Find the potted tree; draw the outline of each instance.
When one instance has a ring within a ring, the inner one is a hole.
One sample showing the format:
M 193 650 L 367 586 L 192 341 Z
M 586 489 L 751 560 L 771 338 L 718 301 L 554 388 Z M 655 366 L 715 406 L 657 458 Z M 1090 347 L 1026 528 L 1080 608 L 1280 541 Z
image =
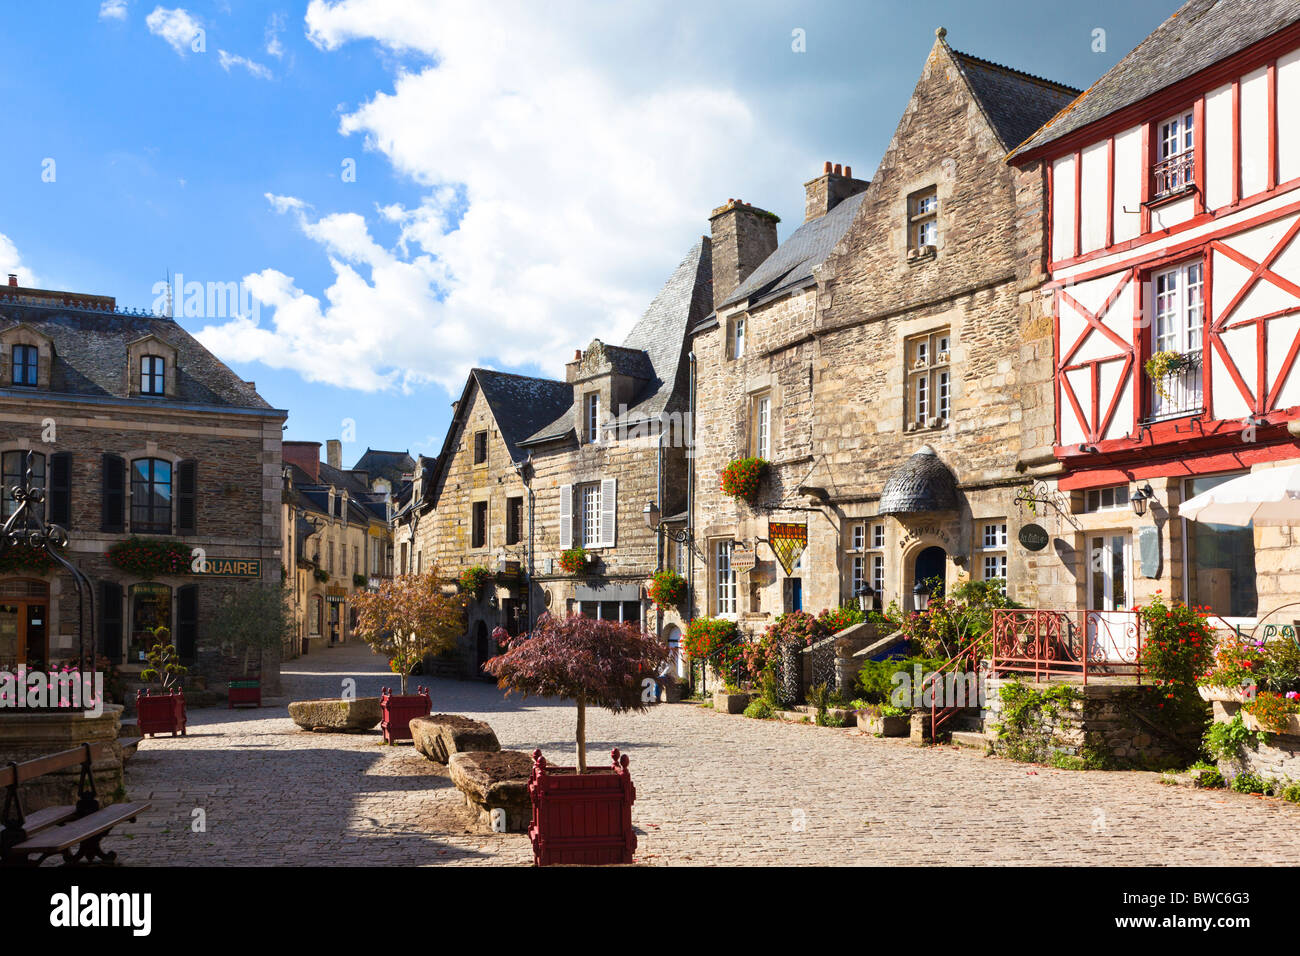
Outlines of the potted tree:
M 210 632 L 218 642 L 230 645 L 235 653 L 243 656 L 242 679 L 228 681 L 228 706 L 232 708 L 238 704 L 261 706 L 262 675 L 275 669 L 264 666 L 267 653 L 282 646 L 286 632 L 292 627 L 287 588 L 280 584 L 235 588 L 213 611 Z M 257 675 L 251 673 L 254 657 L 257 663 Z
M 376 590 L 356 594 L 353 599 L 357 615 L 357 632 L 375 652 L 386 655 L 392 671 L 400 677 L 400 694 L 392 694 L 390 688 L 384 688 L 380 703 L 383 714 L 381 725 L 386 743 L 411 739 L 409 720 L 432 713 L 427 689 L 422 687 L 416 694 L 407 694 L 408 677 L 425 657 L 453 648 L 463 629 L 464 596 L 442 579 L 436 569 L 423 574 L 401 576 L 382 582 Z
M 484 669 L 497 679 L 501 688 L 527 695 L 572 699 L 576 704 L 576 767 L 550 767 L 538 749 L 533 752 L 534 766 L 529 785 L 533 813 L 529 831 L 536 865 L 630 863 L 637 843 L 631 824 L 631 806 L 635 798 L 626 756 L 612 750 L 612 766 L 588 769 L 586 749 L 586 709 L 590 704 L 616 712 L 645 710 L 653 700 L 654 676 L 667 659 L 667 646 L 630 624 L 578 616 L 561 619 L 542 614 L 533 632 L 515 640 L 508 651 L 487 661 Z
M 181 664 L 174 646 L 170 643 L 170 629 L 161 625 L 149 631 L 154 642 L 146 654 L 148 665 L 141 673 L 141 680 L 156 683 L 158 692 L 151 694 L 148 688 L 138 691 L 136 702 L 138 728 L 142 737 L 165 733 L 186 735 L 187 716 L 183 691 L 179 680 L 189 671 Z

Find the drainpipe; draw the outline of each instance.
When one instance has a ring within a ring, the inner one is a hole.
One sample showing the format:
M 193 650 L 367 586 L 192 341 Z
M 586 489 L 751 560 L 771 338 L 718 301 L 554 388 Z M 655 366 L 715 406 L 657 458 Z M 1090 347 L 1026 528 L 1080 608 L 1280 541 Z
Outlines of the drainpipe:
M 694 576 L 695 554 L 694 529 L 696 525 L 695 518 L 695 447 L 694 432 L 696 425 L 696 356 L 693 350 L 688 354 L 689 366 L 689 432 L 683 429 L 683 439 L 687 440 L 688 470 L 688 494 L 686 531 L 689 560 L 688 573 L 687 613 L 686 622 L 688 626 L 693 621 L 695 605 Z M 691 673 L 693 678 L 693 667 Z

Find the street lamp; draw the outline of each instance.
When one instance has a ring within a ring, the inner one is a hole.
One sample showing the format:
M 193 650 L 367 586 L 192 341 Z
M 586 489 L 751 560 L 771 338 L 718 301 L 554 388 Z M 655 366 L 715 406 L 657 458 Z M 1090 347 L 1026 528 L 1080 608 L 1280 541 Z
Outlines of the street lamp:
M 856 592 L 855 597 L 857 598 L 860 610 L 865 613 L 869 612 L 874 609 L 874 598 L 875 592 L 873 587 L 868 582 L 863 581 Z
M 1130 500 L 1136 516 L 1141 517 L 1145 515 L 1148 509 L 1148 503 L 1155 498 L 1155 494 L 1148 481 L 1143 487 L 1138 489 L 1131 495 Z
M 913 589 L 914 609 L 919 612 L 924 612 L 928 607 L 931 598 L 931 594 L 929 590 L 923 582 L 918 581 Z
M 647 528 L 652 531 L 657 531 L 660 525 L 661 511 L 655 502 L 648 502 L 643 510 L 643 515 Z
M 685 528 L 679 531 L 667 527 L 662 523 L 660 507 L 654 502 L 648 502 L 642 512 L 647 528 L 657 534 L 662 534 L 675 542 L 682 543 L 689 541 L 691 536 L 689 529 Z

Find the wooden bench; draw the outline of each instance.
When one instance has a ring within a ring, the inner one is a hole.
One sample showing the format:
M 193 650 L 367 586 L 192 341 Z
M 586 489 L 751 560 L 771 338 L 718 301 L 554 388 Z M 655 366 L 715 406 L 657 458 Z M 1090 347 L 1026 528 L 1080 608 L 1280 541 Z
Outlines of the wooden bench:
M 100 807 L 93 772 L 93 761 L 112 752 L 110 743 L 85 744 L 77 748 L 19 763 L 12 761 L 0 769 L 0 784 L 6 791 L 0 834 L 0 863 L 7 865 L 39 865 L 52 855 L 59 853 L 68 864 L 101 861 L 110 864 L 116 857 L 116 852 L 105 852 L 101 845 L 103 838 L 119 823 L 131 820 L 152 805 L 144 801 Z M 79 799 L 75 805 L 45 808 L 26 815 L 23 811 L 20 790 L 21 784 L 46 774 L 80 766 Z

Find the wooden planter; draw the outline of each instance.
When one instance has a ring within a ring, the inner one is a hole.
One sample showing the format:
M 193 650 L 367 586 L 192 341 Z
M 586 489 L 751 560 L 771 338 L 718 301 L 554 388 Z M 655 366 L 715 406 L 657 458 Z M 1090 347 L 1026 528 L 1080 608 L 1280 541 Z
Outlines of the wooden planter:
M 138 692 L 136 702 L 138 728 L 141 736 L 153 736 L 160 733 L 170 733 L 173 737 L 179 732 L 181 736 L 186 736 L 186 724 L 187 716 L 183 691 L 178 690 L 168 694 L 152 694 L 146 689 Z
M 412 735 L 408 724 L 412 718 L 428 716 L 431 712 L 431 703 L 427 688 L 422 686 L 417 689 L 417 694 L 393 695 L 390 688 L 383 688 L 380 700 L 382 719 L 380 724 L 385 742 L 391 743 L 397 740 L 412 740 Z
M 631 864 L 638 841 L 631 823 L 631 810 L 636 794 L 628 769 L 628 757 L 613 749 L 611 767 L 591 769 L 580 775 L 574 767 L 550 767 L 538 749 L 533 752 L 533 769 L 528 786 L 532 807 L 532 821 L 527 830 L 534 850 L 535 866 Z
M 260 680 L 241 680 L 228 682 L 228 709 L 233 709 L 236 705 L 251 704 L 257 707 L 261 707 Z

